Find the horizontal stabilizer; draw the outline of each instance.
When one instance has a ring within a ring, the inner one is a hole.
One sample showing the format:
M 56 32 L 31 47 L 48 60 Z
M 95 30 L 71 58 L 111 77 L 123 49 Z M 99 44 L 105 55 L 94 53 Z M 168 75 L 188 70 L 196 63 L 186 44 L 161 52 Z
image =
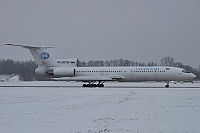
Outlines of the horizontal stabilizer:
M 35 49 L 48 48 L 55 48 L 51 46 L 47 46 L 37 45 L 39 46 L 34 45 L 30 46 L 32 45 L 25 45 L 11 44 L 6 44 L 4 45 L 11 46 L 17 46 L 29 49 Z

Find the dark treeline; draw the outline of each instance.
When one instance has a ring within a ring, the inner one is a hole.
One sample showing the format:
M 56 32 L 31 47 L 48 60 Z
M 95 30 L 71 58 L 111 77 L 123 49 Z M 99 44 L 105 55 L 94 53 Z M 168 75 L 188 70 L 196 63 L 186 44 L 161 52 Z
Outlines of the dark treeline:
M 195 79 L 200 79 L 200 65 L 198 69 L 192 67 L 188 65 L 185 65 L 180 62 L 175 62 L 174 58 L 170 57 L 164 57 L 163 59 L 162 57 L 160 64 L 159 64 L 152 62 L 144 63 L 146 62 L 140 62 L 127 60 L 123 59 L 119 59 L 107 61 L 99 61 L 101 60 L 94 61 L 92 60 L 87 62 L 81 61 L 78 62 L 78 66 L 81 67 L 102 67 L 119 66 L 167 66 L 183 68 L 197 75 L 197 78 Z M 38 75 L 34 73 L 34 72 L 37 67 L 37 66 L 34 61 L 31 61 L 33 60 L 22 62 L 24 61 L 14 61 L 9 59 L 7 60 L 0 60 L 0 74 L 3 75 L 11 74 L 15 74 L 19 75 L 20 79 L 20 80 L 24 81 L 41 80 L 46 80 L 49 78 L 46 78 L 43 76 Z
M 104 67 L 117 66 L 115 67 L 120 66 L 159 66 L 156 63 L 152 62 L 147 63 L 147 64 L 144 62 L 140 62 L 134 61 L 136 62 L 132 61 L 123 59 L 115 59 L 117 60 L 103 61 L 99 61 L 101 60 L 94 61 L 92 60 L 87 62 L 87 63 L 83 61 L 81 61 L 83 62 L 79 61 L 78 65 L 82 67 L 101 67 L 106 66 Z
M 9 75 L 13 74 L 15 75 L 19 75 L 20 80 L 25 81 L 30 81 L 43 79 L 43 75 L 42 77 L 38 75 L 34 74 L 36 73 L 34 72 L 37 67 L 37 66 L 34 61 L 24 61 L 26 62 L 20 61 L 14 61 L 9 59 L 7 60 L 0 60 L 0 75 Z

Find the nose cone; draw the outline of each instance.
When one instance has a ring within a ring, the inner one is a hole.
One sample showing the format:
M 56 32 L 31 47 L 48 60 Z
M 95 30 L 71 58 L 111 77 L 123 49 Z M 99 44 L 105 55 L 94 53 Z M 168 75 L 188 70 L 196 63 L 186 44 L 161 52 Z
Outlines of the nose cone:
M 191 79 L 197 78 L 196 77 L 196 75 L 191 73 L 191 77 L 190 75 Z

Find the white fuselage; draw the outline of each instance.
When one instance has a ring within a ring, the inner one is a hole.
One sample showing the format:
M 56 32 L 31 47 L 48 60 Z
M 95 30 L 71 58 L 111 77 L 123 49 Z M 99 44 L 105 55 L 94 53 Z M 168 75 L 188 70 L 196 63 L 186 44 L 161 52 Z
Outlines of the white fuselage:
M 69 77 L 71 77 L 73 80 L 73 77 L 94 77 L 100 78 L 101 77 L 105 77 L 105 81 L 106 81 L 106 77 L 111 78 L 114 80 L 121 81 L 136 81 L 134 82 L 141 81 L 182 81 L 186 80 L 189 81 L 196 77 L 195 75 L 189 72 L 187 72 L 183 69 L 182 68 L 168 67 L 75 67 L 74 70 L 74 75 Z M 64 76 L 62 77 L 66 77 L 68 76 Z M 65 79 L 67 78 L 63 78 L 63 80 Z M 78 81 L 79 78 L 77 78 Z

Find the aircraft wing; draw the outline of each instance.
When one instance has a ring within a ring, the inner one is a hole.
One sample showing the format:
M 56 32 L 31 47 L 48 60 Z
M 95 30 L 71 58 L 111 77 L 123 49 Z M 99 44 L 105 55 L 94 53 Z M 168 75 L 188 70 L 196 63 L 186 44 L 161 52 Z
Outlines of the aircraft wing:
M 98 76 L 100 77 L 92 76 L 83 76 L 69 77 L 54 78 L 50 78 L 57 81 L 81 81 L 85 82 L 92 81 L 114 81 L 123 80 L 124 78 L 123 76 L 117 75 L 115 76 Z

